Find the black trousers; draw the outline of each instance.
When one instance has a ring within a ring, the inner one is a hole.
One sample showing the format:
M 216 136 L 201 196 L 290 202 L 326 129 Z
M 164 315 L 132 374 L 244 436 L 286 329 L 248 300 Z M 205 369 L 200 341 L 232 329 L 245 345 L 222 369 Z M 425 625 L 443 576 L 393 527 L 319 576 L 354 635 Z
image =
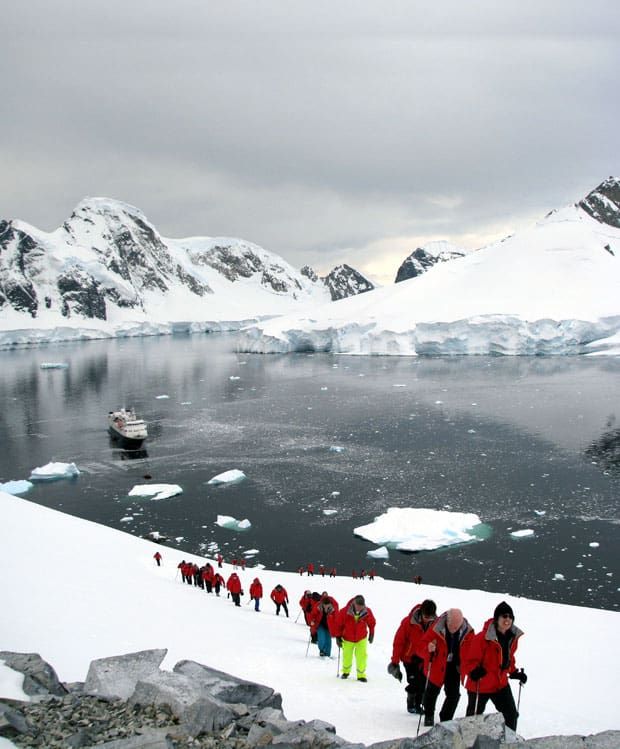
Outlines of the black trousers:
M 283 608 L 287 618 L 289 614 L 286 602 L 279 603 L 275 602 L 276 608 L 276 615 L 279 615 L 281 606 Z
M 506 725 L 511 729 L 516 731 L 517 721 L 519 715 L 516 707 L 510 686 L 506 686 L 494 693 L 484 693 L 468 692 L 468 702 L 466 715 L 482 714 L 489 699 L 491 700 L 495 707 L 504 717 Z M 476 698 L 478 702 L 476 711 Z
M 460 699 L 460 677 L 458 671 L 448 664 L 445 675 L 444 686 L 445 698 L 439 716 L 439 721 L 447 721 L 453 718 Z M 441 686 L 437 686 L 429 681 L 424 702 L 424 711 L 426 717 L 433 717 L 437 699 L 441 690 Z
M 409 662 L 403 662 L 407 678 L 407 683 L 405 690 L 407 693 L 407 701 L 408 707 L 413 702 L 412 706 L 421 707 L 422 703 L 426 681 L 426 676 L 422 667 L 423 661 L 417 657 Z
M 240 593 L 232 593 L 231 591 L 231 597 L 235 605 L 236 606 L 240 606 Z

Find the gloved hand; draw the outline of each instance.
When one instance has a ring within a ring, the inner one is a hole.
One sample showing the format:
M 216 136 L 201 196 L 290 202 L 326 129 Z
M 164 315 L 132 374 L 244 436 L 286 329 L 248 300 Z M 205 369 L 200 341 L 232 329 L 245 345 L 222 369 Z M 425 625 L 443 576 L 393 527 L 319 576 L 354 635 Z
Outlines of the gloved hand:
M 373 643 L 374 637 L 374 633 L 372 633 L 368 635 L 368 641 L 371 645 Z
M 314 645 L 315 644 L 318 642 L 318 637 L 317 633 L 312 633 L 311 636 L 311 641 Z
M 402 672 L 399 665 L 394 663 L 390 662 L 387 667 L 388 673 L 399 681 L 402 681 Z
M 336 637 L 336 643 L 339 648 L 343 647 L 342 646 L 342 637 Z
M 477 681 L 486 675 L 486 670 L 483 666 L 479 665 L 471 671 L 469 675 L 472 681 Z
M 528 678 L 523 669 L 519 669 L 521 670 L 516 670 L 512 672 L 509 676 L 510 679 L 514 679 L 518 680 L 521 684 L 525 684 Z

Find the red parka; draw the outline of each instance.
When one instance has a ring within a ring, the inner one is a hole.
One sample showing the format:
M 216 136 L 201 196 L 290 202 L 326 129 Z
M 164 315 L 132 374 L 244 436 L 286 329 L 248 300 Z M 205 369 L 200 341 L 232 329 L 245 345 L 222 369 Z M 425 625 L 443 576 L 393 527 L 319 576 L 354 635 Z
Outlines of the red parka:
M 350 642 L 358 642 L 369 636 L 374 637 L 374 632 L 376 624 L 376 620 L 371 609 L 365 606 L 358 614 L 353 607 L 353 599 L 351 599 L 344 608 L 340 609 L 334 621 L 332 634 L 337 637 L 341 637 Z
M 242 593 L 242 587 L 240 579 L 238 575 L 233 572 L 230 576 L 227 582 L 226 586 L 228 591 L 232 593 Z
M 250 598 L 263 598 L 263 590 L 262 585 L 258 578 L 255 578 L 251 584 L 249 590 L 249 594 Z
M 469 644 L 461 653 L 461 673 L 467 675 L 465 686 L 468 691 L 473 692 L 479 691 L 484 694 L 492 694 L 507 686 L 509 674 L 516 670 L 514 655 L 523 632 L 513 624 L 509 631 L 508 665 L 502 669 L 503 654 L 493 619 L 488 619 L 481 631 L 473 637 Z M 486 674 L 476 682 L 469 677 L 470 672 L 475 668 L 480 665 L 486 670 Z
M 337 617 L 339 610 L 339 606 L 336 600 L 332 596 L 322 597 L 313 609 L 311 613 L 310 629 L 312 634 L 316 634 L 321 623 L 324 622 L 327 626 L 328 631 L 333 635 L 335 628 L 336 630 Z
M 272 591 L 270 596 L 272 601 L 277 604 L 281 604 L 288 601 L 288 595 L 286 589 L 282 586 L 276 586 Z
M 315 603 L 312 598 L 312 594 L 310 591 L 306 591 L 302 596 L 299 601 L 300 608 L 302 609 L 306 623 L 309 627 L 312 619 L 312 614 L 315 607 Z
M 421 608 L 421 604 L 417 604 L 401 622 L 394 636 L 391 663 L 398 664 L 400 660 L 406 663 L 411 662 L 414 656 L 423 657 L 423 653 L 418 652 L 420 648 L 421 641 L 426 631 L 428 631 L 434 622 L 430 622 L 430 624 L 424 629 Z
M 447 612 L 443 612 L 427 630 L 421 640 L 418 655 L 424 658 L 423 670 L 425 674 L 429 674 L 428 667 L 430 662 L 430 670 L 429 681 L 439 688 L 444 685 L 448 654 L 448 647 L 446 639 L 447 625 Z M 475 635 L 474 631 L 465 618 L 461 626 L 456 634 L 460 640 L 459 651 L 461 681 L 464 681 L 467 672 L 463 670 L 462 665 L 463 654 L 466 653 Z M 428 644 L 435 641 L 436 648 L 432 658 L 428 650 Z

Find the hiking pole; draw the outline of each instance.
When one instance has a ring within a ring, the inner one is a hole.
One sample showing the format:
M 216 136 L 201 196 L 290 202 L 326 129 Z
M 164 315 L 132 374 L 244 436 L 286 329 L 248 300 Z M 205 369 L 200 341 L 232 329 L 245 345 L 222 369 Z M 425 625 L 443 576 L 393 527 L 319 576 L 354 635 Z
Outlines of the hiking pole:
M 424 712 L 426 712 L 425 704 L 425 700 L 430 677 L 430 673 L 433 659 L 434 655 L 434 650 L 430 655 L 426 678 L 425 685 L 422 697 L 422 707 Z M 419 718 L 417 730 L 416 734 L 416 738 L 418 737 L 423 713 L 421 711 Z
M 480 687 L 479 679 L 477 683 L 475 704 L 474 715 L 477 715 L 479 697 Z
M 302 609 L 300 608 L 294 623 L 298 623 L 297 622 L 302 611 Z
M 517 714 L 515 722 L 515 732 L 516 730 L 516 722 L 518 721 L 520 704 L 521 696 L 521 692 L 523 685 L 520 679 L 519 682 L 518 698 L 517 705 Z M 522 667 L 520 670 L 522 673 L 524 670 Z
M 305 657 L 307 657 L 312 637 L 311 633 L 308 640 L 308 642 L 306 650 Z
M 338 646 L 337 648 L 338 652 L 337 665 L 337 678 L 341 677 L 340 676 L 339 669 L 340 659 L 341 647 Z

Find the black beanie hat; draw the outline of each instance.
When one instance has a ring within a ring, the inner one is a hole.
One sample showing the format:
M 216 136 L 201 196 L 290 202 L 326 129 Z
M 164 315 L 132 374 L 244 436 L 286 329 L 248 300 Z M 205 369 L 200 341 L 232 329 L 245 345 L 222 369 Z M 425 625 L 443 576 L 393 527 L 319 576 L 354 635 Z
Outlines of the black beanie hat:
M 514 615 L 513 610 L 510 605 L 503 601 L 495 608 L 494 613 L 494 621 L 496 621 L 503 615 L 509 615 L 514 620 Z
M 435 602 L 429 599 L 427 599 L 422 602 L 421 607 L 421 614 L 424 616 L 436 616 L 436 611 L 437 611 Z

